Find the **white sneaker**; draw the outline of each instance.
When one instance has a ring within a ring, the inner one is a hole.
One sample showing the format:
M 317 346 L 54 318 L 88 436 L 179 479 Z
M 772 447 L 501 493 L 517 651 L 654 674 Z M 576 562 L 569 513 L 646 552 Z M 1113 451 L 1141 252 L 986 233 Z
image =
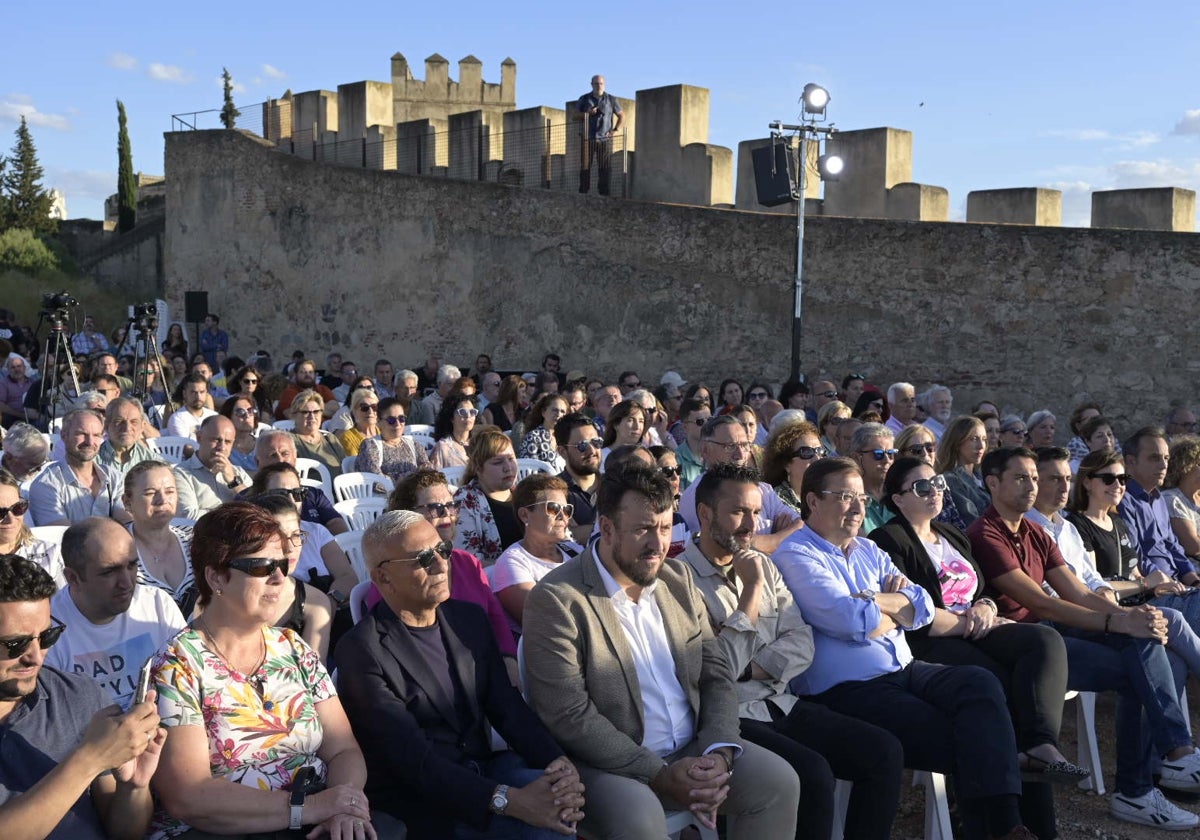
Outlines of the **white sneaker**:
M 1175 760 L 1163 759 L 1161 769 L 1160 786 L 1169 789 L 1190 792 L 1200 792 L 1200 752 L 1195 751 Z
M 1165 830 L 1187 830 L 1200 825 L 1200 816 L 1180 808 L 1169 801 L 1158 788 L 1153 788 L 1146 794 L 1139 797 L 1133 797 L 1118 793 L 1113 795 L 1110 801 L 1110 814 L 1117 819 L 1133 823 L 1137 823 Z

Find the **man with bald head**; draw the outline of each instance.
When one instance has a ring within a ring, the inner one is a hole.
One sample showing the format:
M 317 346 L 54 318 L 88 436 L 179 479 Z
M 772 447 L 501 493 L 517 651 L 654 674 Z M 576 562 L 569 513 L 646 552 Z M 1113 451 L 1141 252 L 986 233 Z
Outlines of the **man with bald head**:
M 96 458 L 103 440 L 104 425 L 99 413 L 88 409 L 74 409 L 64 417 L 61 434 L 65 455 L 64 461 L 55 461 L 45 468 L 30 485 L 29 498 L 34 525 L 69 525 L 90 516 L 114 516 L 129 521 L 121 503 L 122 481 L 118 470 L 97 462 Z
M 591 180 L 591 168 L 594 162 L 599 168 L 598 193 L 606 196 L 610 194 L 612 139 L 623 123 L 623 114 L 619 102 L 605 91 L 605 78 L 601 75 L 594 75 L 591 80 L 591 91 L 578 98 L 576 119 L 584 121 L 585 129 L 581 143 L 580 193 L 590 192 Z
M 185 619 L 167 591 L 137 583 L 138 557 L 131 533 L 111 519 L 91 517 L 72 525 L 64 534 L 62 548 L 68 585 L 51 598 L 51 613 L 68 627 L 58 643 L 46 653 L 46 664 L 61 671 L 77 674 L 95 681 L 126 712 L 130 707 L 136 690 L 139 668 L 168 640 L 185 627 Z
M 197 431 L 198 448 L 193 455 L 175 467 L 179 497 L 179 515 L 195 519 L 225 502 L 234 500 L 240 492 L 250 486 L 251 478 L 245 470 L 231 463 L 230 455 L 236 434 L 232 421 L 222 415 L 214 414 L 203 421 Z
M 304 486 L 305 496 L 301 504 L 301 518 L 305 521 L 323 525 L 334 535 L 345 533 L 349 530 L 347 523 L 337 512 L 329 499 L 320 487 Z M 295 466 L 297 459 L 294 439 L 290 433 L 282 430 L 270 430 L 264 432 L 259 436 L 255 451 L 256 462 L 259 468 L 277 463 L 285 463 Z M 238 485 L 239 491 L 243 487 Z

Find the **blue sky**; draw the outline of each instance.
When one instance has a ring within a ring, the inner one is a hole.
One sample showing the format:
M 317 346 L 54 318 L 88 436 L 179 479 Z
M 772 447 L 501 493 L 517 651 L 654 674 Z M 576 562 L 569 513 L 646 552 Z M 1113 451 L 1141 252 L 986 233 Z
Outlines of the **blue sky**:
M 557 105 L 584 92 L 592 73 L 605 73 L 611 93 L 632 97 L 638 89 L 685 82 L 711 90 L 710 142 L 736 149 L 738 141 L 766 135 L 771 119 L 794 120 L 803 84 L 814 80 L 831 90 L 830 118 L 842 129 L 888 126 L 914 131 L 914 181 L 949 188 L 952 218 L 962 218 L 970 190 L 1034 186 L 1064 189 L 1064 225 L 1087 225 L 1091 190 L 1173 185 L 1200 191 L 1200 100 L 1194 59 L 1200 4 L 1181 2 L 944 2 L 839 4 L 666 2 L 584 4 L 508 2 L 407 3 L 403 2 L 187 4 L 128 2 L 114 5 L 70 0 L 47 11 L 8 16 L 4 51 L 0 51 L 0 154 L 11 148 L 18 115 L 28 116 L 49 185 L 65 190 L 70 217 L 102 217 L 103 197 L 116 190 L 116 98 L 129 110 L 135 169 L 162 175 L 162 133 L 171 129 L 170 114 L 221 107 L 221 66 L 228 66 L 240 88 L 236 101 L 245 106 L 291 89 L 297 92 L 365 79 L 390 81 L 390 54 L 400 51 L 422 78 L 424 57 L 436 52 L 450 60 L 454 77 L 458 59 L 472 53 L 483 61 L 485 81 L 499 82 L 499 63 L 510 55 L 518 64 L 518 106 Z

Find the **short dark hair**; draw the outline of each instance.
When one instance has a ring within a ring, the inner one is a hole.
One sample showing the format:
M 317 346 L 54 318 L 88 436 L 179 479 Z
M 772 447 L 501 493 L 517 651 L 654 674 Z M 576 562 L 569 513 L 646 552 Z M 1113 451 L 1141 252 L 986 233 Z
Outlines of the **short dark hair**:
M 638 494 L 646 499 L 654 513 L 659 514 L 673 509 L 674 501 L 670 483 L 659 470 L 645 465 L 626 463 L 613 470 L 606 471 L 597 495 L 597 511 L 599 515 L 614 520 L 626 495 L 630 493 Z
M 251 491 L 255 495 L 268 492 L 267 481 L 272 474 L 288 473 L 300 478 L 299 473 L 295 466 L 282 461 L 260 467 L 255 473 L 252 480 Z
M 624 381 L 627 377 L 632 376 L 638 377 L 640 381 L 640 376 L 634 371 L 628 371 L 628 370 L 620 373 L 617 379 L 617 384 L 624 384 Z
M 0 555 L 0 603 L 29 602 L 37 602 L 50 599 L 55 593 L 57 589 L 55 581 L 41 566 L 34 562 L 14 554 Z
M 289 495 L 278 490 L 271 490 L 249 497 L 247 501 L 265 510 L 273 516 L 288 514 L 299 516 L 295 506 Z
M 71 524 L 63 534 L 60 551 L 65 566 L 69 568 L 82 577 L 87 566 L 88 546 L 93 534 L 103 523 L 112 520 L 102 517 L 88 517 Z
M 693 397 L 685 399 L 681 402 L 679 412 L 679 419 L 686 419 L 689 415 L 708 408 L 711 412 L 711 407 L 708 401 L 697 399 Z
M 715 466 L 703 473 L 698 482 L 695 494 L 695 501 L 697 508 L 702 504 L 714 510 L 716 502 L 726 484 L 733 483 L 752 484 L 757 486 L 760 480 L 760 475 L 756 469 L 729 463 L 724 463 Z
M 571 434 L 575 429 L 590 426 L 596 431 L 595 421 L 581 412 L 572 412 L 559 419 L 555 426 L 554 434 L 559 446 L 566 446 Z
M 1141 444 L 1144 439 L 1155 438 L 1167 441 L 1167 436 L 1163 427 L 1153 426 L 1145 426 L 1134 432 L 1122 445 L 1122 450 L 1127 457 L 1140 457 L 1140 448 Z
M 215 323 L 220 323 L 220 318 L 217 314 L 209 312 L 205 316 L 206 319 L 211 319 Z
M 889 469 L 885 477 L 882 488 L 882 502 L 885 507 L 894 514 L 901 515 L 899 509 L 892 497 L 901 492 L 902 487 L 910 472 L 918 467 L 923 466 L 930 467 L 929 463 L 923 459 L 908 455 L 904 455 L 896 459 Z
M 556 361 L 561 363 L 561 359 L 559 355 L 553 353 L 549 353 L 544 356 L 542 363 L 543 368 L 547 361 Z
M 196 588 L 199 594 L 198 602 L 202 607 L 211 601 L 213 591 L 205 575 L 207 567 L 222 572 L 229 568 L 229 561 L 240 555 L 261 550 L 273 536 L 286 537 L 272 515 L 262 508 L 249 502 L 233 501 L 222 505 L 202 516 L 194 525 L 191 549 L 191 561 Z
M 413 510 L 417 503 L 417 495 L 420 490 L 440 486 L 449 487 L 449 483 L 442 471 L 429 467 L 423 467 L 407 474 L 398 482 L 388 499 L 388 510 Z
M 181 380 L 178 387 L 179 387 L 180 393 L 186 385 L 193 384 L 204 384 L 207 390 L 209 380 L 199 373 L 191 372 L 184 376 Z
M 1056 461 L 1071 461 L 1070 451 L 1063 447 L 1055 446 L 1043 446 L 1037 448 L 1034 452 L 1038 465 Z
M 826 488 L 826 484 L 833 476 L 845 474 L 863 475 L 859 465 L 849 458 L 839 456 L 817 460 L 805 471 L 802 481 L 800 497 L 802 518 L 807 519 L 811 514 L 811 509 L 807 502 L 807 496 L 811 493 L 818 493 Z
M 641 445 L 631 444 L 612 448 L 604 462 L 604 470 L 618 470 L 629 464 L 639 464 L 648 468 L 650 466 L 640 459 L 634 456 L 645 449 Z
M 511 500 L 514 511 L 521 509 L 537 502 L 540 494 L 556 491 L 560 491 L 566 494 L 569 489 L 565 481 L 557 476 L 535 472 L 527 476 L 516 485 Z
M 991 476 L 1000 476 L 1007 468 L 1010 461 L 1017 458 L 1026 458 L 1037 462 L 1037 454 L 1026 446 L 1017 447 L 1001 447 L 987 453 L 984 457 L 981 464 L 981 473 L 984 477 Z

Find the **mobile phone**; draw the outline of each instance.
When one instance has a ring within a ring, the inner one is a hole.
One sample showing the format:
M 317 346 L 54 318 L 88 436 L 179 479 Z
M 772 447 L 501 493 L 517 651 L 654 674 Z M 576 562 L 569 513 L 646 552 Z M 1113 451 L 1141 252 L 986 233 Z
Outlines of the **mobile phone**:
M 143 665 L 139 672 L 137 685 L 133 702 L 135 704 L 145 702 L 150 683 L 151 673 L 152 669 L 153 657 L 149 657 Z

